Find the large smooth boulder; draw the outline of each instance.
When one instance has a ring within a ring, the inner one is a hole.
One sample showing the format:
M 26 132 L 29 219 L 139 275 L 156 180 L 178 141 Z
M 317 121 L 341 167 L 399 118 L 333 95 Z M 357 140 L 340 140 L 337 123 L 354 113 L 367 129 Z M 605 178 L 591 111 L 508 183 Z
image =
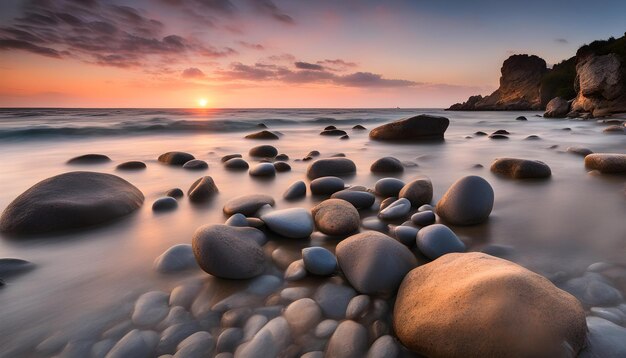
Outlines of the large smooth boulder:
M 584 345 L 587 328 L 584 310 L 576 298 L 554 286 L 549 280 L 514 263 L 481 253 L 447 254 L 430 263 L 417 267 L 406 275 L 398 292 L 393 315 L 393 327 L 400 341 L 409 349 L 422 355 L 432 357 L 551 357 L 576 355 Z
M 312 210 L 312 214 L 315 223 L 318 230 L 325 234 L 333 236 L 341 236 L 350 234 L 358 230 L 360 223 L 360 217 L 358 212 L 354 206 L 345 200 L 337 199 L 328 199 L 315 206 Z
M 234 227 L 223 225 L 205 225 L 198 228 L 193 235 L 192 244 L 194 255 L 198 264 L 205 272 L 221 278 L 234 279 L 247 279 L 260 275 L 265 269 L 265 257 L 262 249 L 256 241 L 263 233 L 257 229 L 248 227 Z
M 193 155 L 185 152 L 173 151 L 171 152 L 167 152 L 162 154 L 158 157 L 158 161 L 165 163 L 165 164 L 181 166 L 187 162 L 196 158 Z
M 337 259 L 340 267 L 349 282 L 357 291 L 367 294 L 391 294 L 395 292 L 405 275 L 417 265 L 416 258 L 406 246 L 386 235 L 373 231 L 367 231 L 349 237 L 338 244 L 336 248 Z
M 433 187 L 432 183 L 429 178 L 425 177 L 418 177 L 418 178 L 408 183 L 402 188 L 398 194 L 399 198 L 404 198 L 408 199 L 411 203 L 412 207 L 418 207 L 425 204 L 429 204 L 432 200 L 433 194 Z
M 546 118 L 565 118 L 569 112 L 571 103 L 565 99 L 559 97 L 555 97 L 547 103 L 545 112 L 543 116 Z
M 352 160 L 340 157 L 336 157 L 334 158 L 330 158 L 320 159 L 312 163 L 307 169 L 307 175 L 309 179 L 314 179 L 326 176 L 335 176 L 339 177 L 344 176 L 348 176 L 356 173 L 356 166 Z
M 449 124 L 449 119 L 444 117 L 427 115 L 422 114 L 412 117 L 385 124 L 375 128 L 369 134 L 370 138 L 380 140 L 424 140 L 443 139 L 446 130 Z
M 547 178 L 551 176 L 551 170 L 549 166 L 543 162 L 536 160 L 531 160 L 512 158 L 497 158 L 492 164 L 490 170 L 494 173 L 515 179 L 536 179 Z
M 126 215 L 139 208 L 145 199 L 141 191 L 125 180 L 114 175 L 92 172 L 77 171 L 62 174 L 46 179 L 36 184 L 20 195 L 9 204 L 0 217 L 0 231 L 15 234 L 35 234 L 76 229 L 101 224 Z
M 626 154 L 608 153 L 593 153 L 595 154 L 590 154 L 585 157 L 585 166 L 589 169 L 597 170 L 602 173 L 609 174 L 622 174 L 626 173 Z
M 190 187 L 187 194 L 190 201 L 195 202 L 201 202 L 209 200 L 214 195 L 219 192 L 217 187 L 211 176 L 204 176 L 195 181 Z
M 453 183 L 440 200 L 437 205 L 437 214 L 448 223 L 455 225 L 472 225 L 481 223 L 487 220 L 492 210 L 494 202 L 494 191 L 490 184 L 484 179 L 478 176 L 466 176 Z

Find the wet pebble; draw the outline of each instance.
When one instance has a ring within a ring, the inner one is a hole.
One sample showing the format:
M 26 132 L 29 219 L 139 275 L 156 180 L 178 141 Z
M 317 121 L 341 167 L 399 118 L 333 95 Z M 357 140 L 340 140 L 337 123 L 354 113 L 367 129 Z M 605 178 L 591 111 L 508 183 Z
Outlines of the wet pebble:
M 293 200 L 301 198 L 306 196 L 306 184 L 302 181 L 297 181 L 290 185 L 284 193 L 282 197 L 286 200 Z
M 397 197 L 400 191 L 406 185 L 402 180 L 395 178 L 382 178 L 376 182 L 374 190 L 376 194 L 385 197 Z
M 430 225 L 435 223 L 436 219 L 435 213 L 432 211 L 423 211 L 415 213 L 411 217 L 411 222 L 416 225 L 422 227 Z
M 156 200 L 155 201 L 152 206 L 152 210 L 156 212 L 170 211 L 176 209 L 178 205 L 178 203 L 176 199 L 170 196 L 164 196 L 166 197 L 161 197 Z
M 138 161 L 128 161 L 117 165 L 116 169 L 121 170 L 141 170 L 146 168 L 146 164 L 144 162 Z
M 240 213 L 246 216 L 251 216 L 255 214 L 263 205 L 269 205 L 273 206 L 275 204 L 274 200 L 271 196 L 262 194 L 250 194 L 248 195 L 243 195 L 235 197 L 231 199 L 224 205 L 223 209 L 224 213 L 228 215 L 232 215 L 236 213 Z
M 404 198 L 400 198 L 395 201 L 388 206 L 379 212 L 379 217 L 384 220 L 395 220 L 404 218 L 408 214 L 411 209 L 411 203 L 408 199 Z
M 277 172 L 287 172 L 291 170 L 291 166 L 287 163 L 282 161 L 278 161 L 273 164 L 276 171 Z
M 232 327 L 224 330 L 219 336 L 217 340 L 216 347 L 216 353 L 229 352 L 234 352 L 237 347 L 243 339 L 243 329 L 236 327 Z
M 283 278 L 287 281 L 297 281 L 303 279 L 306 275 L 307 272 L 305 266 L 303 260 L 298 260 L 291 263 L 286 270 Z
M 149 358 L 154 356 L 157 345 L 159 341 L 159 335 L 153 331 L 143 331 L 136 329 L 126 334 L 121 340 L 116 343 L 106 356 L 106 358 L 125 358 L 129 357 L 138 358 Z
M 325 316 L 335 319 L 342 319 L 345 317 L 346 309 L 350 301 L 357 293 L 350 287 L 332 283 L 325 283 L 318 288 L 313 298 L 320 306 Z
M 289 209 L 277 210 L 261 215 L 261 219 L 270 230 L 282 236 L 295 239 L 306 238 L 310 236 L 314 229 L 314 223 L 310 212 L 303 208 L 287 208 Z
M 429 178 L 421 176 L 408 183 L 402 188 L 398 194 L 399 198 L 404 198 L 408 199 L 411 203 L 411 207 L 418 207 L 424 204 L 428 204 L 432 201 L 433 193 L 433 187 L 432 183 Z
M 375 340 L 369 349 L 367 354 L 367 358 L 395 358 L 399 356 L 400 350 L 398 344 L 393 336 L 389 335 L 384 335 Z
M 320 307 L 316 302 L 309 298 L 303 298 L 293 302 L 285 309 L 284 316 L 292 330 L 296 334 L 301 334 L 307 332 L 315 326 L 320 321 L 322 314 Z
M 249 175 L 256 177 L 272 177 L 276 175 L 276 169 L 272 163 L 260 163 L 252 167 L 249 171 Z
M 420 229 L 418 233 L 416 242 L 419 249 L 425 256 L 433 260 L 448 253 L 457 252 L 465 252 L 465 245 L 456 235 L 453 231 L 446 226 L 441 224 L 433 224 Z
M 208 164 L 205 161 L 197 159 L 193 159 L 185 163 L 183 166 L 184 169 L 193 170 L 204 170 L 209 168 Z
M 174 354 L 174 358 L 201 357 L 207 357 L 212 355 L 215 347 L 215 341 L 212 335 L 209 332 L 201 331 L 193 334 L 182 341 L 177 348 L 176 354 Z
M 164 273 L 170 273 L 182 271 L 198 267 L 190 244 L 180 244 L 172 246 L 161 255 L 154 260 L 154 267 L 157 272 Z
M 132 316 L 132 321 L 139 326 L 152 326 L 164 319 L 169 312 L 169 308 L 168 304 L 169 298 L 169 294 L 161 291 L 152 291 L 144 294 L 139 297 L 135 304 L 135 307 Z
M 335 255 L 327 249 L 320 247 L 310 247 L 302 250 L 302 256 L 305 268 L 311 274 L 322 276 L 328 276 L 333 274 L 337 267 L 337 261 Z
M 352 189 L 346 190 L 341 190 L 336 192 L 331 195 L 331 198 L 341 199 L 346 201 L 353 205 L 357 210 L 370 208 L 374 204 L 375 198 L 373 194 L 366 191 L 359 191 Z
M 317 229 L 326 235 L 337 236 L 347 235 L 357 231 L 360 223 L 360 217 L 358 211 L 349 202 L 339 199 L 328 199 L 319 204 L 312 209 L 312 213 Z
M 243 214 L 239 213 L 234 213 L 225 223 L 225 225 L 231 226 L 242 227 L 247 227 L 248 223 L 247 219 Z
M 368 348 L 368 339 L 367 330 L 362 325 L 351 320 L 347 320 L 340 323 L 331 337 L 326 350 L 326 356 L 333 357 L 360 358 L 365 356 Z
M 278 356 L 291 342 L 292 338 L 289 326 L 285 318 L 281 317 L 278 317 L 272 320 L 257 333 L 252 340 L 239 346 L 234 354 L 239 358 L 258 357 L 271 357 Z
M 184 196 L 184 192 L 179 188 L 174 188 L 169 190 L 164 194 L 167 196 L 174 198 L 181 198 Z
M 370 304 L 370 297 L 367 295 L 358 295 L 351 299 L 347 307 L 346 314 L 346 318 L 352 320 L 356 320 L 360 318 L 364 315 L 368 308 Z
M 236 158 L 242 158 L 242 155 L 240 154 L 228 154 L 230 155 L 226 155 L 221 158 L 221 162 L 224 163 L 231 159 Z
M 400 242 L 405 245 L 409 247 L 415 245 L 418 229 L 414 227 L 401 225 L 402 226 L 396 226 L 393 231 L 395 238 Z
M 274 147 L 270 145 L 261 145 L 251 148 L 249 151 L 249 155 L 252 157 L 256 157 L 271 158 L 275 157 L 278 153 L 278 150 Z
M 404 171 L 404 168 L 401 162 L 397 158 L 391 157 L 384 157 L 375 161 L 371 166 L 370 171 L 374 173 L 399 173 Z
M 200 178 L 193 183 L 189 189 L 187 194 L 190 201 L 195 202 L 201 202 L 206 201 L 216 194 L 219 191 L 211 176 L 205 176 Z
M 189 153 L 173 151 L 174 152 L 167 152 L 162 154 L 158 157 L 158 161 L 166 164 L 180 166 L 184 165 L 188 161 L 195 159 L 195 157 Z

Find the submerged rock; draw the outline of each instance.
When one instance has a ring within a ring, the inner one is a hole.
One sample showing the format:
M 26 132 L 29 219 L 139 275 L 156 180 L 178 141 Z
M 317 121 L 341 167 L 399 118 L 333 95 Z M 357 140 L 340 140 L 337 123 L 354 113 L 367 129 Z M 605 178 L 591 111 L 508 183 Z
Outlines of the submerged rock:
M 28 261 L 20 259 L 12 258 L 0 258 L 0 278 L 5 278 L 32 270 L 35 266 L 34 264 Z
M 274 157 L 278 154 L 278 150 L 274 147 L 270 145 L 261 145 L 251 148 L 249 151 L 249 155 L 252 157 L 265 157 L 272 158 Z
M 384 157 L 375 161 L 370 167 L 370 171 L 376 173 L 392 173 L 403 172 L 404 168 L 401 162 L 397 158 L 391 157 Z
M 425 115 L 423 114 L 412 117 L 385 124 L 375 128 L 370 133 L 370 138 L 380 140 L 422 140 L 443 139 L 446 130 L 449 124 L 449 119 L 444 117 Z
M 197 268 L 197 264 L 193 252 L 191 244 L 179 244 L 173 246 L 168 249 L 154 261 L 154 267 L 156 271 L 163 273 L 171 273 L 185 270 L 193 268 Z
M 393 327 L 400 341 L 409 349 L 424 356 L 442 356 L 487 357 L 510 356 L 530 357 L 537 356 L 575 356 L 585 344 L 586 328 L 585 313 L 579 302 L 571 295 L 557 288 L 547 279 L 511 262 L 480 253 L 447 254 L 431 263 L 420 266 L 406 275 L 399 289 L 393 314 Z
M 158 157 L 158 161 L 162 162 L 166 164 L 180 166 L 184 165 L 188 161 L 195 159 L 195 157 L 191 154 L 184 152 L 173 151 L 171 152 L 167 152 L 162 154 Z
M 183 164 L 183 168 L 185 169 L 192 170 L 201 170 L 208 169 L 209 167 L 207 163 L 205 161 L 197 159 L 193 159 Z
M 153 211 L 158 212 L 165 211 L 169 211 L 177 208 L 178 204 L 177 200 L 175 198 L 168 196 L 164 196 L 166 197 L 161 197 L 159 198 L 153 203 L 152 208 Z
M 276 134 L 267 130 L 263 130 L 263 131 L 256 132 L 245 136 L 246 139 L 252 139 L 271 140 L 277 140 L 280 138 Z
M 454 182 L 437 204 L 437 214 L 446 221 L 454 225 L 472 225 L 481 223 L 487 220 L 492 210 L 494 202 L 494 192 L 490 184 L 484 179 L 478 176 L 466 176 Z
M 67 164 L 99 164 L 109 162 L 112 160 L 107 156 L 102 154 L 86 154 L 84 155 L 78 156 L 71 159 L 67 161 Z
M 138 161 L 128 161 L 117 165 L 116 169 L 121 170 L 141 170 L 146 168 L 146 164 L 144 162 Z
M 224 163 L 224 167 L 227 169 L 232 170 L 245 170 L 249 168 L 249 165 L 244 159 L 240 158 L 231 158 Z
M 551 170 L 549 166 L 541 161 L 512 158 L 498 158 L 493 163 L 490 168 L 492 172 L 515 179 L 532 179 L 547 178 L 551 176 Z
M 192 238 L 192 244 L 194 255 L 198 264 L 205 272 L 221 278 L 236 279 L 248 279 L 259 275 L 265 270 L 265 257 L 262 249 L 257 242 L 259 236 L 265 236 L 262 232 L 254 228 L 233 227 L 224 225 L 204 225 L 197 229 Z
M 386 235 L 373 231 L 367 231 L 350 237 L 340 242 L 335 249 L 339 266 L 350 283 L 357 291 L 367 294 L 393 294 L 406 274 L 417 265 L 415 257 L 407 247 Z
M 44 180 L 36 184 L 14 199 L 6 208 L 0 218 L 0 231 L 15 234 L 35 234 L 74 229 L 101 224 L 126 215 L 132 212 L 141 206 L 144 200 L 143 194 L 133 185 L 121 178 L 114 175 L 94 172 L 82 172 L 78 171 L 61 174 Z
M 351 175 L 356 173 L 356 165 L 350 159 L 339 157 L 331 158 L 320 159 L 310 164 L 307 170 L 307 175 L 309 179 L 314 179 L 327 176 L 338 176 L 338 177 Z
M 246 216 L 251 216 L 255 214 L 262 206 L 267 205 L 273 206 L 275 203 L 274 199 L 271 196 L 262 194 L 249 194 L 235 197 L 231 199 L 225 204 L 223 208 L 223 212 L 228 215 L 232 215 L 236 213 L 240 213 Z

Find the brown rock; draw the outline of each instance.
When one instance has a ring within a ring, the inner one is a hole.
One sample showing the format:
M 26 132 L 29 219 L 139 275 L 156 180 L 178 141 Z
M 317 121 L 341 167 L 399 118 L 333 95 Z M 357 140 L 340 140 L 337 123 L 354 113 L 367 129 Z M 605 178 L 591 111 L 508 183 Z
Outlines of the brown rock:
M 370 138 L 380 140 L 422 140 L 443 139 L 446 130 L 449 124 L 449 119 L 444 117 L 425 115 L 422 114 L 412 117 L 385 124 L 375 128 L 369 134 Z
M 609 174 L 622 174 L 626 173 L 626 154 L 608 153 L 593 153 L 595 154 L 590 154 L 585 157 L 585 166 L 589 169 L 597 170 L 602 173 Z
M 312 209 L 312 213 L 317 229 L 323 233 L 332 236 L 342 236 L 351 234 L 358 230 L 360 223 L 359 213 L 355 207 L 347 201 L 339 199 L 328 199 L 319 204 Z
M 542 115 L 546 118 L 565 118 L 570 110 L 570 102 L 560 97 L 556 97 L 551 99 L 546 106 L 546 112 Z
M 425 177 L 418 177 L 418 178 L 408 183 L 400 190 L 399 194 L 399 198 L 404 198 L 408 199 L 411 203 L 411 207 L 418 207 L 425 204 L 429 204 L 432 200 L 433 194 L 433 188 L 432 183 L 429 178 Z
M 422 355 L 432 357 L 545 357 L 568 356 L 576 355 L 584 345 L 587 330 L 584 310 L 576 298 L 555 286 L 547 279 L 511 262 L 481 253 L 452 253 L 414 269 L 406 275 L 398 292 L 393 315 L 393 325 L 400 341 L 409 349 Z
M 512 158 L 498 158 L 493 163 L 490 168 L 492 172 L 512 178 L 517 179 L 546 178 L 551 177 L 551 170 L 549 166 L 541 161 Z
M 201 202 L 210 199 L 213 195 L 219 191 L 216 185 L 213 180 L 211 176 L 205 176 L 200 178 L 193 183 L 189 189 L 187 194 L 190 201 L 195 202 Z

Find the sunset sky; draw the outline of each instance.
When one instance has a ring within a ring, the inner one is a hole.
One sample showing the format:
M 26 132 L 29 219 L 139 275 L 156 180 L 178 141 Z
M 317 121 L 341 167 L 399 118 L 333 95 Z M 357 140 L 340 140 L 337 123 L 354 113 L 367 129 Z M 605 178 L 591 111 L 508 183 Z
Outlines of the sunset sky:
M 481 0 L 473 1 L 201 0 L 0 0 L 0 107 L 195 107 L 201 104 L 212 107 L 445 107 L 477 93 L 488 94 L 497 87 L 502 60 L 515 53 L 535 53 L 552 64 L 572 56 L 578 47 L 594 40 L 623 35 L 626 30 L 626 1 L 502 1 Z

